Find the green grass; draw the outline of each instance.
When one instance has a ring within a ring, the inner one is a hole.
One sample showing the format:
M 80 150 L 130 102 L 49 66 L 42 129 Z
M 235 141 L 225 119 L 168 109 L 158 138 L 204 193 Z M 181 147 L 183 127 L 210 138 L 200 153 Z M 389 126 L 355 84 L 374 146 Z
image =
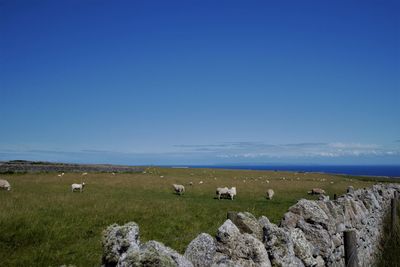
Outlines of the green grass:
M 323 187 L 332 197 L 334 193 L 342 194 L 349 185 L 359 188 L 373 185 L 373 181 L 331 175 L 294 173 L 285 172 L 196 169 L 158 169 L 152 168 L 145 174 L 132 174 L 126 173 L 113 175 L 104 173 L 90 174 L 83 179 L 87 185 L 84 193 L 72 193 L 69 186 L 75 182 L 81 182 L 82 175 L 74 173 L 67 173 L 61 178 L 54 173 L 0 175 L 0 178 L 7 179 L 13 186 L 12 192 L 0 191 L 0 266 L 59 266 L 63 264 L 73 264 L 77 266 L 99 266 L 101 257 L 101 233 L 109 225 L 113 223 L 123 224 L 130 221 L 135 221 L 140 225 L 141 241 L 153 240 L 160 241 L 182 253 L 190 241 L 203 231 L 215 235 L 217 228 L 225 221 L 227 211 L 248 211 L 257 216 L 265 215 L 275 223 L 279 222 L 284 212 L 300 198 L 313 198 L 306 193 L 313 187 Z M 214 200 L 216 187 L 236 185 L 238 193 L 237 200 Z M 171 187 L 173 183 L 185 184 L 186 194 L 180 197 L 174 194 Z M 275 190 L 275 198 L 271 201 L 265 200 L 265 192 L 269 187 Z M 187 185 L 191 180 L 194 186 Z M 201 180 L 205 183 L 198 185 Z M 267 178 L 271 183 L 266 183 Z
M 384 238 L 382 240 L 383 252 L 380 256 L 377 266 L 380 267 L 400 267 L 400 205 L 400 201 L 398 201 L 397 212 L 397 222 L 399 222 L 394 228 L 391 225 L 391 215 L 389 211 L 385 220 L 384 234 Z

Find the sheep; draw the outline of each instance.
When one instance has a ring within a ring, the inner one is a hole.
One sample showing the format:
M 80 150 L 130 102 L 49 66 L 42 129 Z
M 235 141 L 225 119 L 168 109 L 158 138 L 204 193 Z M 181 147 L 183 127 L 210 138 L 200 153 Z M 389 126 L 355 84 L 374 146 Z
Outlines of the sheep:
M 324 190 L 320 188 L 313 188 L 312 190 L 308 192 L 308 194 L 315 195 L 317 195 L 326 194 L 325 190 Z
M 192 186 L 193 184 L 193 182 L 189 182 L 189 185 Z
M 83 175 L 81 176 L 84 176 L 89 175 L 87 174 L 89 173 L 85 172 L 81 174 Z
M 83 191 L 85 185 L 84 181 L 82 184 L 77 184 L 75 183 L 71 185 L 72 192 L 77 191 L 79 190 L 80 192 L 84 192 Z
M 230 197 L 232 201 L 233 200 L 237 193 L 236 191 L 236 187 L 229 188 L 226 187 L 222 188 L 218 188 L 216 189 L 216 193 L 218 197 L 219 201 L 221 199 L 221 195 L 222 196 Z
M 199 184 L 203 184 L 203 181 L 200 181 Z
M 3 189 L 9 191 L 11 190 L 11 186 L 9 182 L 6 180 L 0 179 L 0 189 Z
M 185 189 L 183 185 L 174 184 L 172 185 L 174 190 L 176 194 L 181 195 L 185 192 Z
M 269 200 L 273 200 L 272 199 L 274 195 L 274 191 L 272 189 L 268 189 L 267 192 L 267 196 L 265 197 Z

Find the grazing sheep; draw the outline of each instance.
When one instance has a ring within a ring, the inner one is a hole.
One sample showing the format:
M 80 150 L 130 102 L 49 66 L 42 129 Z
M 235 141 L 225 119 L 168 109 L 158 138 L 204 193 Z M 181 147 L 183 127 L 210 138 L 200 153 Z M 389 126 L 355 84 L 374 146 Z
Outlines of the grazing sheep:
M 269 200 L 273 200 L 272 199 L 274 195 L 274 191 L 272 189 L 268 189 L 267 192 L 267 196 L 265 197 Z
M 182 195 L 185 191 L 185 189 L 183 185 L 173 184 L 173 187 L 176 194 Z
M 75 184 L 75 183 L 71 185 L 72 192 L 77 191 L 83 192 L 83 190 L 85 185 L 84 181 L 82 184 Z
M 220 200 L 222 195 L 224 197 L 228 197 L 232 200 L 233 200 L 237 193 L 236 191 L 236 187 L 229 188 L 225 187 L 223 188 L 217 188 L 216 193 L 218 197 L 219 201 Z
M 200 181 L 199 184 L 203 184 L 203 181 Z
M 320 188 L 313 188 L 312 190 L 308 192 L 308 194 L 315 195 L 317 195 L 326 194 L 325 190 L 324 190 Z
M 87 174 L 89 173 L 85 172 L 81 174 L 83 175 L 81 176 L 84 176 L 89 175 Z
M 189 185 L 192 186 L 193 184 L 193 182 L 190 182 Z
M 11 190 L 11 186 L 7 180 L 0 179 L 0 189 L 3 189 L 9 191 Z

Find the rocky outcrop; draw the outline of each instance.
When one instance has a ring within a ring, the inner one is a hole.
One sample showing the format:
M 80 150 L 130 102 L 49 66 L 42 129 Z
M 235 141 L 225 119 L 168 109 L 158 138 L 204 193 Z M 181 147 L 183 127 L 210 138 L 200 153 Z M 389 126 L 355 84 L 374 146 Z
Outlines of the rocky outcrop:
M 228 212 L 228 219 L 219 228 L 215 238 L 203 233 L 194 239 L 188 246 L 183 256 L 173 250 L 156 241 L 150 241 L 141 245 L 139 238 L 139 228 L 136 223 L 129 223 L 122 226 L 116 225 L 111 225 L 104 231 L 103 244 L 103 266 L 119 266 L 123 267 L 136 266 L 196 266 L 212 267 L 245 266 L 260 266 L 264 267 L 277 266 L 311 266 L 315 267 L 330 266 L 344 266 L 344 255 L 343 232 L 350 229 L 356 231 L 357 241 L 357 251 L 360 266 L 370 266 L 374 261 L 379 250 L 380 239 L 383 228 L 383 220 L 390 205 L 390 201 L 396 191 L 400 192 L 400 184 L 380 185 L 365 189 L 354 190 L 351 186 L 345 194 L 332 201 L 327 198 L 315 201 L 302 199 L 290 208 L 281 221 L 279 226 L 270 222 L 267 217 L 262 216 L 258 219 L 248 212 Z

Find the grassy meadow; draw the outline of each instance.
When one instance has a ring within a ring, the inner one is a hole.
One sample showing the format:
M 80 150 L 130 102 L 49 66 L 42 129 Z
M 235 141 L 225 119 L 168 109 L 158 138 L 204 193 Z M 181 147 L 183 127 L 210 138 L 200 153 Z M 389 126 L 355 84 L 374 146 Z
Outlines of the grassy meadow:
M 90 173 L 86 176 L 76 173 L 67 173 L 61 178 L 55 173 L 15 174 L 1 174 L 0 178 L 9 180 L 13 188 L 11 192 L 0 191 L 0 266 L 59 266 L 63 264 L 72 264 L 78 266 L 99 266 L 102 252 L 101 243 L 101 231 L 113 223 L 123 224 L 133 220 L 140 225 L 141 241 L 153 240 L 160 241 L 182 253 L 190 241 L 203 231 L 215 235 L 217 228 L 225 221 L 227 211 L 248 211 L 257 216 L 265 215 L 276 224 L 288 208 L 301 198 L 316 198 L 306 194 L 312 187 L 320 187 L 326 190 L 332 198 L 334 193 L 342 194 L 350 184 L 357 188 L 371 186 L 375 179 L 363 179 L 325 174 L 211 169 L 186 169 L 150 168 L 144 173 L 131 174 L 127 173 Z M 224 186 L 236 186 L 238 195 L 235 200 L 215 200 L 215 188 Z M 187 192 L 182 196 L 173 194 L 172 183 L 184 184 Z M 72 194 L 70 184 L 86 182 L 85 192 Z M 265 192 L 269 187 L 275 191 L 274 199 L 269 201 L 265 199 Z M 193 182 L 193 186 L 189 186 L 189 182 Z

